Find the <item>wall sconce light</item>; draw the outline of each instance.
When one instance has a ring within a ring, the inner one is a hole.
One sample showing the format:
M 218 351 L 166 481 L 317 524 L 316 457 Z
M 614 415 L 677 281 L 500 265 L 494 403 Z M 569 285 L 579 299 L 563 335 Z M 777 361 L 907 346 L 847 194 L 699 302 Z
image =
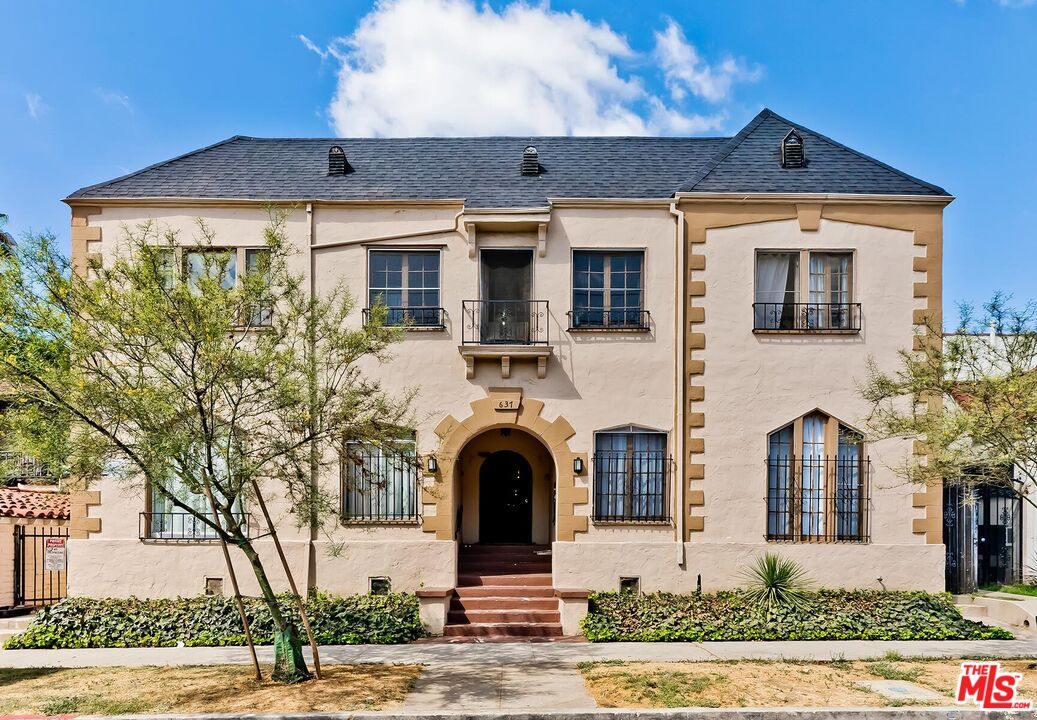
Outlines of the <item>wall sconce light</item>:
M 578 475 L 582 474 L 584 467 L 582 458 L 578 457 L 573 459 L 573 472 Z
M 429 456 L 427 460 L 427 469 L 428 473 L 436 473 L 438 470 L 438 464 L 436 458 L 433 456 Z

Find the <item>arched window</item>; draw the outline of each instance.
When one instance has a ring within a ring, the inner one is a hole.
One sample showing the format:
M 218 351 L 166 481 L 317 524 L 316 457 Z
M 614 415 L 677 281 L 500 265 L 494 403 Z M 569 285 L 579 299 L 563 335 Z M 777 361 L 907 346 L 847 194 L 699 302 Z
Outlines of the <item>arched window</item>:
M 861 434 L 833 417 L 815 410 L 770 433 L 768 440 L 767 477 L 767 536 L 769 540 L 802 541 L 865 541 L 869 538 L 867 525 L 869 462 L 865 455 Z

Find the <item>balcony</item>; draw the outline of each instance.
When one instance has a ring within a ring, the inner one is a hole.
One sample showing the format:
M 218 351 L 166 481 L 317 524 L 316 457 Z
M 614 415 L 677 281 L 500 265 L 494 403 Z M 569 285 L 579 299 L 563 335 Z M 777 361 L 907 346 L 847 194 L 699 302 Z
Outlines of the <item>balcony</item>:
M 220 539 L 215 530 L 192 513 L 180 511 L 160 513 L 142 512 L 139 517 L 139 539 L 154 541 L 190 541 L 195 542 L 202 541 L 215 542 Z M 254 520 L 250 513 L 235 513 L 236 519 L 242 523 L 247 537 L 253 538 Z M 212 517 L 210 513 L 205 517 Z M 221 524 L 225 520 L 221 517 Z
M 593 456 L 594 478 L 594 497 L 593 518 L 596 523 L 666 524 L 670 522 L 669 504 L 672 458 L 662 451 L 641 451 L 629 452 L 618 451 L 614 452 L 598 452 Z
M 753 303 L 753 332 L 758 334 L 775 333 L 839 334 L 858 334 L 861 329 L 861 303 Z
M 547 300 L 467 300 L 462 302 L 462 340 L 459 351 L 465 359 L 468 379 L 474 378 L 476 359 L 500 360 L 502 378 L 510 378 L 511 360 L 535 360 L 537 364 L 537 378 L 546 378 L 547 361 L 552 353 L 549 332 L 549 304 Z
M 768 541 L 828 543 L 867 543 L 870 539 L 870 490 L 871 464 L 868 458 L 819 457 L 815 458 L 771 457 L 767 459 L 767 522 L 766 537 Z
M 632 309 L 580 309 L 567 312 L 569 323 L 568 331 L 572 332 L 585 331 L 621 331 L 642 332 L 650 329 L 651 316 L 649 311 Z
M 445 309 L 438 307 L 387 307 L 384 326 L 402 326 L 409 330 L 445 330 Z M 371 322 L 372 316 L 372 308 L 364 308 L 363 313 L 363 321 L 365 325 Z
M 44 484 L 43 481 L 51 478 L 50 474 L 47 468 L 38 460 L 32 457 L 9 451 L 0 451 L 0 485 L 35 484 Z

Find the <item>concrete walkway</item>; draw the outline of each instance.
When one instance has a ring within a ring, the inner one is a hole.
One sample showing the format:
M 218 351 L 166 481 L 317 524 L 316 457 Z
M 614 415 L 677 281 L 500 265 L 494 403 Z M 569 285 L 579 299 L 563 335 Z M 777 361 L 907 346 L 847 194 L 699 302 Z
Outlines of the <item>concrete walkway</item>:
M 641 661 L 688 661 L 758 659 L 849 660 L 880 657 L 891 651 L 905 656 L 944 657 L 1037 657 L 1037 637 L 1028 634 L 1025 639 L 977 641 L 828 641 L 665 643 L 588 643 L 582 642 L 538 643 L 532 642 L 439 644 L 435 643 L 385 646 L 329 646 L 321 648 L 321 661 L 326 664 L 383 663 L 416 663 L 431 666 L 574 665 L 579 662 L 614 660 Z M 128 649 L 0 650 L 0 667 L 63 667 L 238 664 L 250 662 L 247 648 L 152 648 Z M 272 647 L 258 648 L 261 661 L 272 662 Z
M 401 710 L 415 712 L 463 710 L 467 712 L 509 710 L 535 711 L 550 710 L 555 711 L 595 709 L 596 705 L 575 665 L 569 664 L 484 664 L 474 665 L 435 664 L 428 667 L 417 681 L 404 702 Z

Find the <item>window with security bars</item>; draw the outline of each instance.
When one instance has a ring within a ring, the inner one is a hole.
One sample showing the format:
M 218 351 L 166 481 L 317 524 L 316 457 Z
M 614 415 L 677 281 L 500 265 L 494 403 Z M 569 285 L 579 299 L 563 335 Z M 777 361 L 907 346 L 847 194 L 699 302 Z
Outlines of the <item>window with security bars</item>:
M 342 460 L 342 515 L 345 522 L 415 522 L 418 518 L 418 476 L 414 441 L 406 441 L 389 447 L 362 443 L 347 443 Z
M 669 520 L 668 503 L 668 486 L 670 463 L 666 446 L 666 434 L 632 427 L 623 431 L 598 432 L 595 437 L 594 472 L 594 520 L 601 522 L 661 522 Z
M 647 326 L 647 315 L 643 308 L 643 275 L 644 253 L 640 251 L 608 252 L 595 251 L 573 251 L 573 298 L 570 324 L 573 329 L 586 328 L 637 328 Z
M 439 326 L 443 324 L 440 302 L 440 253 L 436 251 L 394 251 L 372 250 L 369 254 L 368 293 L 368 310 L 381 304 L 387 308 L 386 324 L 392 325 Z
M 863 452 L 863 440 L 860 434 L 827 415 L 815 411 L 768 435 L 767 467 L 767 537 L 771 540 L 806 541 L 865 541 L 869 539 L 868 519 L 870 462 Z

